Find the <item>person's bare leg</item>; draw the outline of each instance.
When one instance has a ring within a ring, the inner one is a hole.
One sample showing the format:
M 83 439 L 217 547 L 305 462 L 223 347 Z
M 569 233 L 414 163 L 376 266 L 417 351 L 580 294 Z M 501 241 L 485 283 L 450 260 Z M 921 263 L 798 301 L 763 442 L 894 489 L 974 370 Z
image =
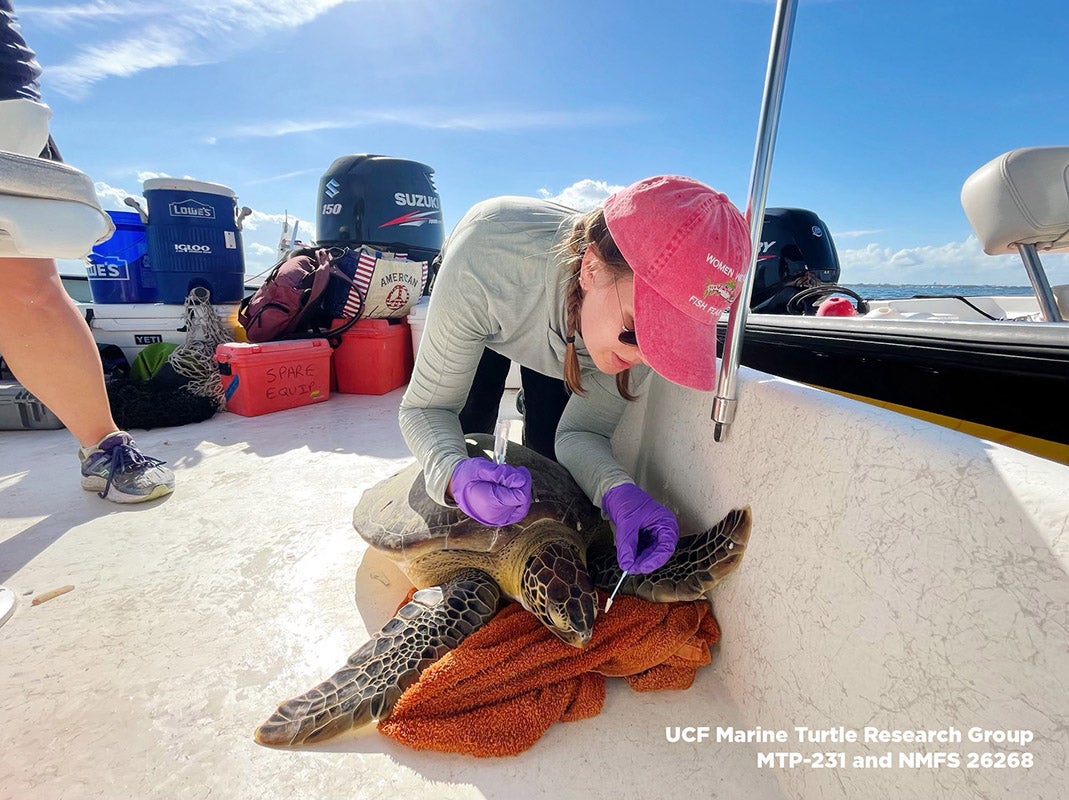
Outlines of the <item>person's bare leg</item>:
M 63 422 L 83 447 L 91 447 L 117 428 L 110 411 L 98 349 L 91 333 L 75 304 L 63 288 L 54 261 L 47 259 L 5 258 L 0 261 L 3 286 L 0 292 L 0 351 L 16 378 Z

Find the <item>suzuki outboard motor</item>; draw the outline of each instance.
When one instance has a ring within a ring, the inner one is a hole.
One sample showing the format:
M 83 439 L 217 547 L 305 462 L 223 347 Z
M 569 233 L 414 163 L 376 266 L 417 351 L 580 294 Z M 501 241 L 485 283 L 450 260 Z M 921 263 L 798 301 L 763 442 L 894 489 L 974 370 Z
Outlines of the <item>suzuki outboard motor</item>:
M 767 208 L 764 215 L 760 246 L 756 263 L 751 300 L 751 311 L 758 313 L 787 313 L 790 299 L 807 288 L 836 283 L 840 275 L 840 265 L 835 247 L 827 227 L 815 213 L 804 209 L 788 208 Z M 795 313 L 800 313 L 802 309 L 790 309 Z
M 386 251 L 406 254 L 410 260 L 431 262 L 439 254 L 444 238 L 440 198 L 434 184 L 432 168 L 418 162 L 379 155 L 361 154 L 340 157 L 334 161 L 321 180 L 319 190 L 316 244 L 322 247 L 357 247 L 363 244 Z

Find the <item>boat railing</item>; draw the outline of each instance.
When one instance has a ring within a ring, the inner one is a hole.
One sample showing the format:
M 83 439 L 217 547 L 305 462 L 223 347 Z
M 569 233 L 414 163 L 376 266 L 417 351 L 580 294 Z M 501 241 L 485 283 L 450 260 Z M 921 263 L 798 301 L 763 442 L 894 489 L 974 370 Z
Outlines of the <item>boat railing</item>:
M 741 358 L 742 338 L 748 315 L 755 266 L 759 247 L 783 91 L 798 0 L 777 0 L 773 23 L 771 42 L 748 192 L 746 216 L 750 226 L 751 256 L 739 293 L 731 308 L 711 416 L 715 424 L 714 439 L 718 442 L 725 440 L 727 428 L 733 421 L 737 404 L 737 374 Z
M 1055 296 L 1034 244 L 1019 244 L 1018 248 L 1031 284 L 1036 295 L 1043 321 L 1056 322 L 1064 321 L 1059 309 Z

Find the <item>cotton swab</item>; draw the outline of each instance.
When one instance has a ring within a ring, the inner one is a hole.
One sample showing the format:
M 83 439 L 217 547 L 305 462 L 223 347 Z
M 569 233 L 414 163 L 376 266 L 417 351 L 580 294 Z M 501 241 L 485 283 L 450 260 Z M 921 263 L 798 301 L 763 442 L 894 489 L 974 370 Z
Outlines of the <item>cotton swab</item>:
M 628 571 L 624 570 L 616 586 L 610 595 L 606 603 L 605 612 L 608 612 L 613 602 L 613 600 L 621 587 L 624 580 L 628 575 Z

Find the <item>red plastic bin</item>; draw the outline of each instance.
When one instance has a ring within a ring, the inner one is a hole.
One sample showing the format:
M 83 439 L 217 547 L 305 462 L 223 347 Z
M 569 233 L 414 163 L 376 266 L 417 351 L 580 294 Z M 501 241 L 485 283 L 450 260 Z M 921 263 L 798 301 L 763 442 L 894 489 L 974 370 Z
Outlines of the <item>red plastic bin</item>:
M 215 357 L 227 397 L 227 409 L 242 416 L 255 416 L 325 401 L 330 398 L 330 371 L 331 349 L 326 339 L 258 343 L 226 343 L 217 346 Z
M 361 319 L 342 335 L 340 345 L 334 352 L 334 365 L 338 393 L 378 395 L 384 394 L 406 384 L 411 376 L 413 361 L 410 329 L 405 317 L 394 319 Z

